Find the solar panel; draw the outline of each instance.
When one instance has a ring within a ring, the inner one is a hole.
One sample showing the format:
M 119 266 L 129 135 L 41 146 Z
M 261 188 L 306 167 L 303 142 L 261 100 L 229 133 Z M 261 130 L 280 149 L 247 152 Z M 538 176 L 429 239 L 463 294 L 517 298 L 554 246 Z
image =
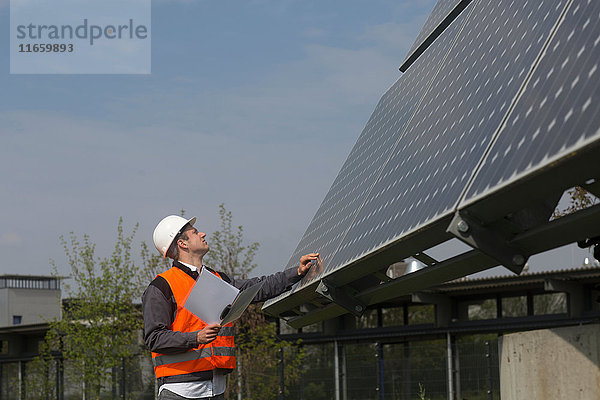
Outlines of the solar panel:
M 407 56 L 400 67 L 400 71 L 405 72 L 408 68 L 431 44 L 464 9 L 469 4 L 471 0 L 439 0 L 433 9 L 416 39 Z
M 517 102 L 521 102 L 529 90 L 522 92 L 541 56 L 571 0 L 524 1 L 508 0 L 473 0 L 458 16 L 383 96 L 290 260 L 288 266 L 294 266 L 301 254 L 314 251 L 321 252 L 324 260 L 323 269 L 305 278 L 295 289 L 265 304 L 266 309 L 283 298 L 298 292 L 291 300 L 270 309 L 287 310 L 312 299 L 303 288 L 320 279 L 342 278 L 336 282 L 342 285 L 359 278 L 355 266 L 364 266 L 376 259 L 375 254 L 389 254 L 379 260 L 396 257 L 400 253 L 383 251 L 393 249 L 424 232 L 436 230 L 435 239 L 446 234 L 444 222 L 450 221 L 476 172 L 492 146 L 501 126 Z M 575 119 L 572 112 L 566 110 L 563 120 Z M 582 111 L 587 102 L 597 100 L 593 94 L 581 104 Z M 595 66 L 589 65 L 588 74 L 595 76 Z M 597 21 L 592 18 L 593 22 L 579 22 L 582 28 Z M 442 2 L 438 7 L 449 7 L 450 2 Z M 589 59 L 600 59 L 595 52 Z M 371 285 L 364 279 L 360 285 Z
M 597 0 L 573 1 L 518 101 L 485 159 L 468 192 L 462 206 L 540 170 L 551 165 L 556 166 L 561 159 L 569 158 L 578 150 L 600 139 L 600 70 L 600 4 Z
M 426 55 L 420 58 L 415 65 L 415 69 L 401 76 L 397 81 L 384 95 L 379 102 L 343 166 L 288 263 L 288 268 L 296 265 L 300 256 L 309 252 L 317 251 L 321 253 L 325 266 L 327 266 L 361 205 L 365 200 L 373 182 L 374 177 L 378 175 L 408 122 L 436 73 L 459 29 L 458 25 L 446 31 Z M 302 283 L 308 283 L 311 276 Z
M 474 4 L 474 8 L 436 78 L 402 136 L 391 157 L 375 180 L 375 184 L 326 272 L 330 272 L 349 264 L 390 244 L 409 233 L 422 229 L 436 220 L 453 213 L 466 186 L 489 145 L 502 120 L 565 7 L 566 0 L 517 2 L 510 0 L 481 0 Z

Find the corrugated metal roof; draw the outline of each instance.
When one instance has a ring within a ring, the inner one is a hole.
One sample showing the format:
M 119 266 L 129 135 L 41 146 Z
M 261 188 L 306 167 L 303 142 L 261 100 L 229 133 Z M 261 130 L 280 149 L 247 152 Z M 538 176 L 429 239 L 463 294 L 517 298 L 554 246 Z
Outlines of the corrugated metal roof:
M 432 290 L 439 290 L 444 292 L 460 290 L 487 289 L 506 287 L 524 286 L 534 284 L 542 284 L 547 279 L 578 280 L 594 278 L 600 279 L 600 267 L 587 267 L 583 267 L 525 273 L 518 275 L 512 275 L 472 278 L 464 278 L 448 282 L 432 288 Z

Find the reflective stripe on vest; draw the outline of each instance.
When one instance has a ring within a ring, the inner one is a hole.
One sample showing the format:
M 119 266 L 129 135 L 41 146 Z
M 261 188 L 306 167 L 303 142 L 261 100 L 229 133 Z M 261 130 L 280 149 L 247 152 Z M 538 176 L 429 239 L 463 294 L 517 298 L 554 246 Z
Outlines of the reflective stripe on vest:
M 153 363 L 155 367 L 162 365 L 176 363 L 204 358 L 212 356 L 212 352 L 210 347 L 200 349 L 172 355 L 163 355 L 157 356 L 153 358 Z
M 154 368 L 157 378 L 172 376 L 210 370 L 217 368 L 234 369 L 235 365 L 234 329 L 231 323 L 221 328 L 215 340 L 208 344 L 202 345 L 183 353 L 166 355 L 152 352 Z M 165 279 L 171 288 L 177 304 L 177 314 L 170 328 L 174 331 L 193 332 L 203 329 L 207 324 L 182 306 L 185 302 L 195 283 L 194 279 L 177 267 L 173 267 L 159 275 Z M 214 274 L 220 277 L 219 273 Z
M 234 330 L 233 326 L 223 326 L 220 330 L 218 334 L 218 336 L 233 336 L 234 334 Z
M 231 347 L 213 347 L 213 355 L 218 356 L 235 356 L 235 349 Z

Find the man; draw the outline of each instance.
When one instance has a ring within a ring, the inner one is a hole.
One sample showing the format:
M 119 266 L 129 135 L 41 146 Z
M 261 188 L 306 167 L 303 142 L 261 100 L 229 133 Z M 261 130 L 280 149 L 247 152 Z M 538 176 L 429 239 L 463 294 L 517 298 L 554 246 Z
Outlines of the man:
M 156 248 L 162 255 L 173 259 L 173 267 L 157 276 L 150 284 L 143 295 L 144 335 L 145 343 L 152 352 L 155 373 L 159 383 L 159 400 L 202 399 L 224 399 L 226 375 L 235 368 L 235 351 L 232 325 L 207 324 L 182 306 L 200 271 L 204 268 L 241 290 L 261 281 L 265 282 L 253 301 L 260 302 L 276 296 L 289 289 L 307 273 L 313 260 L 318 259 L 318 252 L 301 256 L 298 268 L 292 268 L 265 277 L 249 279 L 232 279 L 222 272 L 215 272 L 202 264 L 203 257 L 210 250 L 205 238 L 206 234 L 193 227 L 197 218 L 186 219 L 180 216 L 170 215 L 161 220 L 154 230 L 153 239 Z

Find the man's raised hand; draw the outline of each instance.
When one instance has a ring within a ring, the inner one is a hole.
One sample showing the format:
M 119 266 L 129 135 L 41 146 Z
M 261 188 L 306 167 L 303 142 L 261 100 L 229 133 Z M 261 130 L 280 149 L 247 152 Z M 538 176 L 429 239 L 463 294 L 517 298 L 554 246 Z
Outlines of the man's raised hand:
M 304 276 L 309 270 L 311 266 L 311 262 L 318 259 L 320 255 L 319 253 L 310 253 L 305 255 L 300 258 L 300 263 L 298 269 L 298 275 L 300 276 Z

